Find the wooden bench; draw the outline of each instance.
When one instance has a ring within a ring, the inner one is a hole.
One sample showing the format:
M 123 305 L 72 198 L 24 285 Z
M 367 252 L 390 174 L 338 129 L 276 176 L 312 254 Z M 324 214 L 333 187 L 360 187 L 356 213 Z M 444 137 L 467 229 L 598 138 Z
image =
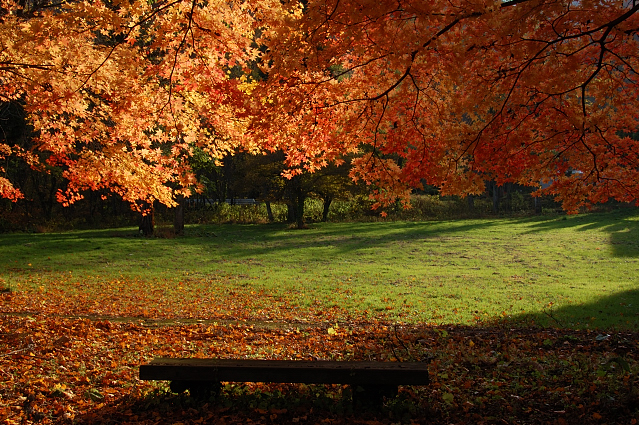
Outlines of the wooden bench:
M 347 384 L 351 386 L 354 401 L 361 400 L 378 402 L 385 397 L 396 396 L 399 385 L 425 385 L 429 384 L 428 364 L 419 362 L 386 362 L 263 360 L 205 359 L 177 358 L 156 358 L 148 364 L 140 366 L 139 376 L 141 380 L 171 380 L 171 391 L 182 392 L 188 389 L 193 395 L 203 395 L 219 388 L 221 382 L 258 382 L 324 384 Z

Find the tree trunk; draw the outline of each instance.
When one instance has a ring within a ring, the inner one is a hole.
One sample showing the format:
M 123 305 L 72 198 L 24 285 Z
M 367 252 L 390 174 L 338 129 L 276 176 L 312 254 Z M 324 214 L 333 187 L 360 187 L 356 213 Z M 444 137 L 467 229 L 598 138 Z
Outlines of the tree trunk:
M 55 197 L 55 193 L 57 190 L 57 180 L 55 176 L 51 176 L 51 183 L 46 210 L 46 215 L 47 219 L 51 219 L 52 218 L 52 214 Z
M 297 197 L 296 220 L 296 225 L 298 229 L 300 229 L 304 228 L 304 205 L 305 197 L 302 191 L 303 190 L 298 190 Z
M 287 221 L 288 223 L 292 223 L 296 221 L 296 215 L 297 217 L 296 210 L 296 204 L 292 203 L 290 201 L 286 203 L 287 207 Z
M 296 192 L 295 196 L 287 201 L 287 222 L 291 223 L 295 223 L 296 227 L 300 229 L 304 228 L 304 204 L 306 196 L 301 190 Z
M 287 206 L 287 222 L 295 224 L 297 228 L 304 228 L 304 204 L 307 194 L 303 188 L 301 183 L 300 176 L 296 175 L 287 181 L 284 196 Z
M 173 223 L 175 235 L 184 235 L 184 208 L 185 200 L 183 195 L 179 195 L 177 199 L 178 204 L 175 208 L 174 215 L 174 219 Z
M 327 222 L 328 220 L 328 215 L 331 203 L 333 199 L 331 196 L 325 196 L 323 201 L 323 207 L 322 222 Z
M 268 218 L 269 222 L 273 222 L 275 221 L 274 216 L 272 210 L 270 201 L 265 201 Z
M 492 191 L 493 211 L 494 213 L 498 213 L 499 211 L 500 195 L 500 188 L 494 180 L 491 184 L 492 184 Z
M 33 183 L 38 200 L 44 219 L 48 221 L 52 219 L 52 214 L 55 197 L 55 193 L 57 189 L 55 176 L 46 174 L 40 175 L 34 173 L 31 179 Z
M 513 184 L 511 183 L 505 183 L 503 186 L 504 195 L 507 201 L 507 207 L 509 211 L 513 211 L 512 204 L 512 200 Z
M 153 205 L 145 204 L 145 208 L 142 214 L 139 227 L 140 232 L 145 236 L 149 236 L 153 235 L 154 229 L 154 214 Z

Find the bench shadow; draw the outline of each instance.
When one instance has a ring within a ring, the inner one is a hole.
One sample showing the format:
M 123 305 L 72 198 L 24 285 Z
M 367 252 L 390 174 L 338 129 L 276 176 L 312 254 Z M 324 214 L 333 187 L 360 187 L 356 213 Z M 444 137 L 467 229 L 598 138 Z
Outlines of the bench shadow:
M 222 394 L 211 394 L 207 396 L 193 397 L 188 394 L 177 394 L 161 390 L 153 391 L 145 395 L 124 397 L 73 418 L 73 424 L 182 423 L 258 423 L 274 423 L 278 424 L 303 423 L 323 423 L 346 424 L 353 422 L 355 418 L 361 421 L 376 421 L 389 418 L 397 408 L 369 405 L 353 405 L 350 390 L 347 386 L 329 385 L 276 384 L 270 389 L 269 385 L 258 389 L 239 383 L 231 390 L 223 390 Z M 415 418 L 426 414 L 415 410 Z

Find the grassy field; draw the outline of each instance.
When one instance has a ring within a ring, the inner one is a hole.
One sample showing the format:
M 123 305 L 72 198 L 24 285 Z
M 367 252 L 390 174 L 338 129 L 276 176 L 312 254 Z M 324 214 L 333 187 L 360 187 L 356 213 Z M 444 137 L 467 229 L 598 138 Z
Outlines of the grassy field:
M 638 329 L 639 317 L 639 210 L 627 209 L 609 213 L 568 216 L 428 222 L 319 223 L 306 230 L 294 230 L 281 225 L 200 225 L 187 227 L 184 238 L 143 238 L 133 228 L 41 234 L 10 234 L 0 235 L 0 285 L 14 293 L 11 303 L 3 305 L 4 312 L 47 311 L 71 315 L 132 316 L 153 319 L 224 319 L 299 323 L 344 322 L 354 319 L 381 318 L 390 322 L 421 324 L 481 324 L 506 322 L 576 328 Z

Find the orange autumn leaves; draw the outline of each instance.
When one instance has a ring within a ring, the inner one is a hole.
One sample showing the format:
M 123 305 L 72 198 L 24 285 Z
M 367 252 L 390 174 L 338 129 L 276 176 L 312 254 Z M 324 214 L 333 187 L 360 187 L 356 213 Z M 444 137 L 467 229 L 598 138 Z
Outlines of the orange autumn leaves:
M 638 5 L 633 2 L 524 0 L 479 2 L 470 0 L 381 2 L 368 0 L 289 2 L 258 0 L 242 2 L 74 2 L 47 8 L 48 2 L 22 4 L 3 0 L 0 59 L 0 100 L 23 104 L 33 129 L 34 145 L 25 151 L 17 140 L 0 141 L 0 158 L 25 160 L 35 167 L 60 166 L 68 186 L 57 196 L 63 204 L 78 200 L 85 190 L 110 189 L 139 208 L 139 200 L 174 204 L 174 196 L 199 190 L 188 161 L 196 148 L 217 159 L 240 148 L 253 152 L 282 150 L 287 154 L 291 175 L 355 157 L 352 177 L 372 185 L 372 192 L 381 204 L 407 199 L 410 190 L 425 183 L 440 187 L 444 195 L 482 192 L 485 179 L 539 187 L 550 184 L 544 191 L 556 195 L 568 211 L 612 198 L 631 202 L 639 194 L 639 146 L 631 136 L 637 129 Z M 0 176 L 0 193 L 11 200 L 22 196 L 14 182 Z
M 0 320 L 0 420 L 8 424 L 31 423 L 204 423 L 355 423 L 394 423 L 401 418 L 404 423 L 431 423 L 436 424 L 489 422 L 497 416 L 504 423 L 518 423 L 523 417 L 530 424 L 565 423 L 631 423 L 636 416 L 637 393 L 632 380 L 637 367 L 636 333 L 616 333 L 599 339 L 596 332 L 566 330 L 471 328 L 435 328 L 352 322 L 338 327 L 320 323 L 308 326 L 267 323 L 258 325 L 207 323 L 181 324 L 176 322 L 159 325 L 132 320 L 118 321 L 61 318 L 33 312 L 21 315 L 1 315 Z M 167 384 L 138 381 L 138 366 L 157 356 L 184 357 L 256 358 L 320 360 L 430 361 L 431 385 L 401 388 L 399 399 L 380 410 L 352 411 L 347 389 L 340 386 L 314 386 L 252 383 L 227 386 L 217 399 L 197 401 L 166 393 Z M 615 367 L 603 368 L 615 358 L 623 358 L 630 371 Z
M 317 302 L 310 305 L 285 299 L 265 289 L 257 289 L 236 284 L 231 280 L 219 284 L 198 280 L 181 282 L 173 289 L 141 279 L 123 279 L 106 282 L 94 282 L 89 279 L 75 281 L 61 277 L 56 281 L 28 291 L 16 286 L 15 291 L 4 294 L 3 313 L 18 313 L 34 311 L 50 315 L 111 318 L 116 317 L 137 318 L 150 321 L 170 319 L 197 320 L 212 320 L 271 321 L 291 323 L 326 322 L 338 322 L 349 321 L 351 314 L 346 307 Z M 80 288 L 76 293 L 74 287 Z
M 255 58 L 255 50 L 251 46 L 261 13 L 242 3 L 212 2 L 197 5 L 193 2 L 74 2 L 52 5 L 45 1 L 21 3 L 2 1 L 0 61 L 0 101 L 21 103 L 34 131 L 26 136 L 33 137 L 34 167 L 53 166 L 60 168 L 68 186 L 58 193 L 58 200 L 65 204 L 79 200 L 86 190 L 110 189 L 138 208 L 140 201 L 157 201 L 173 206 L 175 194 L 188 194 L 199 187 L 187 162 L 196 147 L 216 158 L 244 143 L 243 138 L 244 126 L 235 109 L 241 107 L 243 92 L 239 86 L 240 80 L 229 78 L 231 70 Z M 23 141 L 4 139 L 0 151 L 2 158 L 20 157 L 15 146 Z M 2 196 L 14 199 L 21 194 L 11 181 L 1 180 Z M 270 10 L 268 1 L 259 1 L 259 7 Z
M 0 319 L 0 362 L 3 376 L 0 409 L 0 420 L 9 424 L 25 422 L 52 423 L 62 422 L 95 423 L 114 421 L 121 423 L 165 423 L 171 421 L 165 417 L 157 417 L 157 409 L 141 407 L 150 392 L 159 387 L 166 389 L 166 383 L 162 385 L 137 380 L 138 366 L 155 357 L 281 358 L 296 359 L 343 359 L 349 353 L 343 349 L 357 340 L 372 353 L 379 344 L 374 341 L 374 332 L 366 331 L 340 330 L 329 335 L 324 328 L 275 327 L 270 329 L 259 329 L 246 325 L 224 325 L 209 323 L 189 325 L 147 326 L 139 322 L 92 321 L 84 319 L 65 319 L 35 314 L 31 316 L 17 316 L 5 315 Z M 201 409 L 220 420 L 223 415 L 232 423 L 242 423 L 242 414 L 235 418 L 219 406 L 208 404 Z M 163 412 L 176 420 L 181 416 L 179 408 L 173 412 Z M 263 408 L 251 408 L 248 412 L 259 417 Z M 299 412 L 300 416 L 311 414 L 313 409 L 304 408 Z M 187 423 L 198 423 L 199 415 L 188 418 Z M 252 384 L 253 389 L 269 388 L 263 384 Z M 279 409 L 279 414 L 286 413 L 287 409 Z M 282 390 L 287 385 L 278 385 Z

